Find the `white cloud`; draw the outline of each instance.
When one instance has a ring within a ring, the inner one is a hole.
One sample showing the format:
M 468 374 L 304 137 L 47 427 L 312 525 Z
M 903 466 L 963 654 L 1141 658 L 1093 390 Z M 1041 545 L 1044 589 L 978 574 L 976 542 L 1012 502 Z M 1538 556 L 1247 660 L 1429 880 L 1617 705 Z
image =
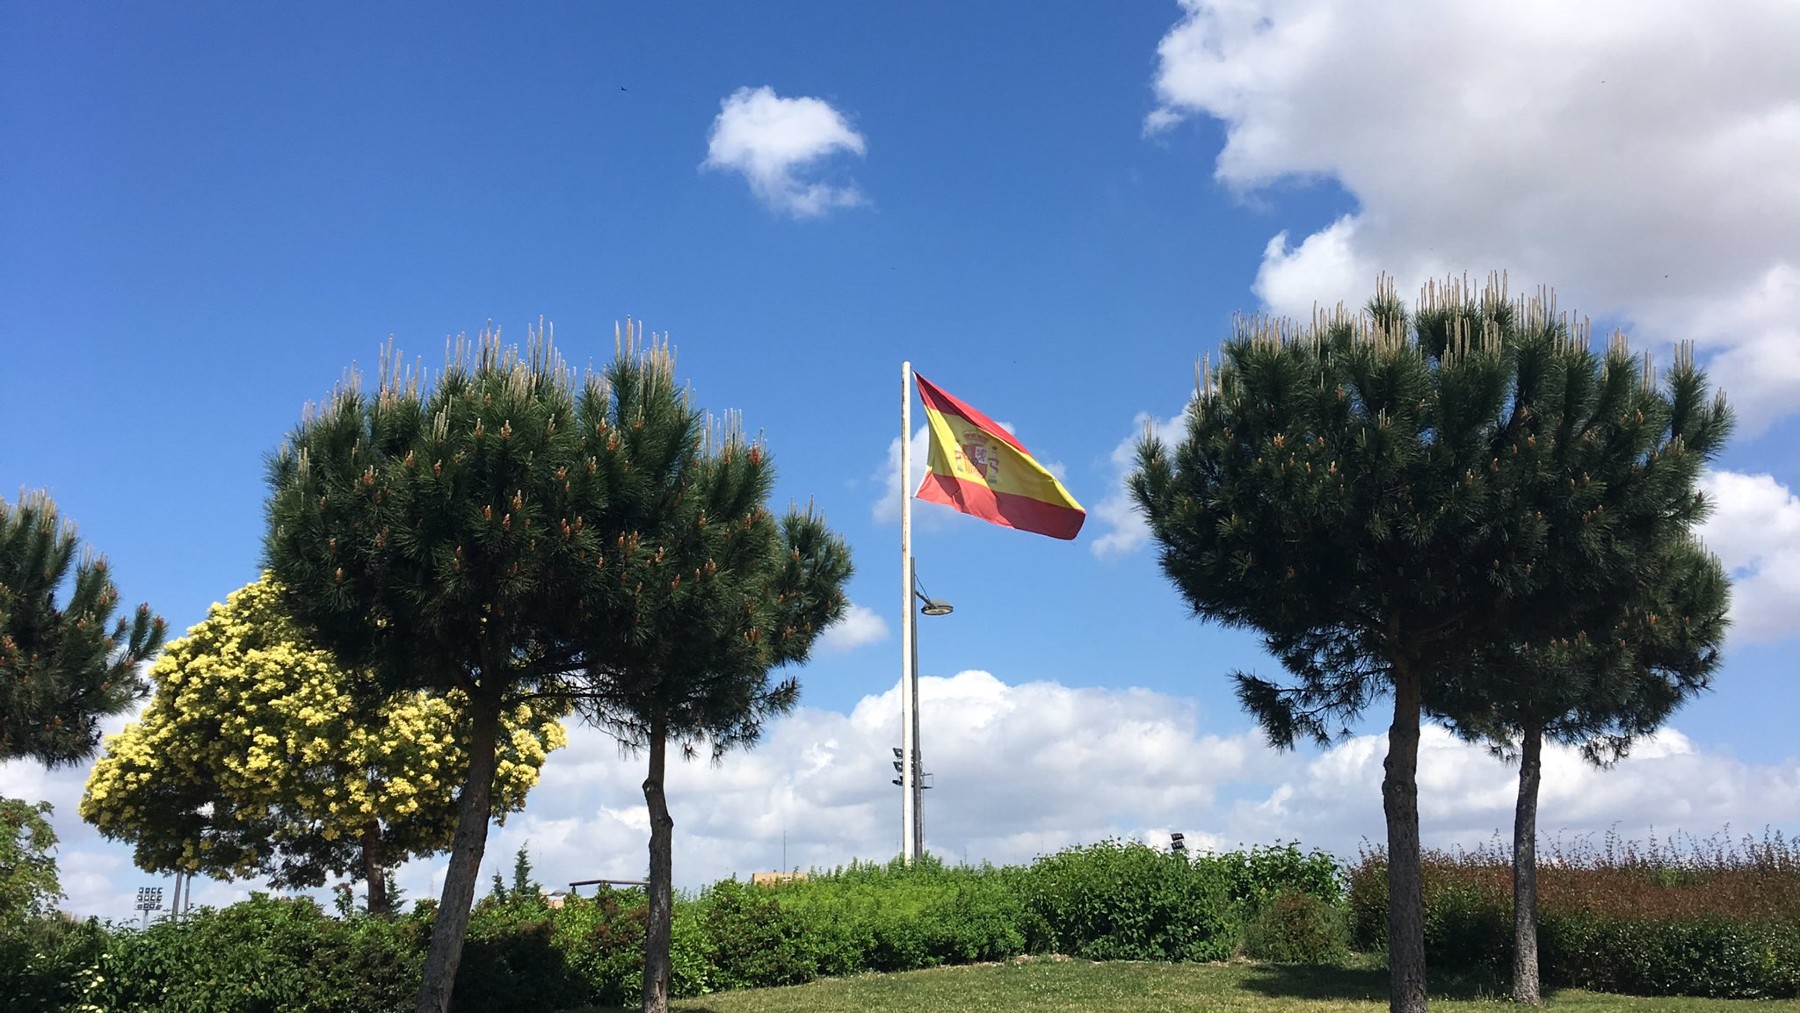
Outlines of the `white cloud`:
M 904 495 L 911 495 L 916 491 L 926 472 L 930 442 L 929 429 L 922 424 L 916 430 L 909 443 L 908 473 L 903 482 L 901 471 L 901 441 L 899 437 L 892 438 L 888 446 L 884 466 L 874 474 L 883 491 L 881 497 L 873 504 L 872 517 L 879 523 L 895 523 L 899 521 Z M 919 512 L 915 511 L 915 524 L 920 518 Z
M 1696 338 L 1751 434 L 1800 404 L 1800 162 L 1800 63 L 1788 57 L 1789 40 L 1800 34 L 1800 8 L 1783 0 L 1752 0 L 1702 7 L 1673 0 L 1443 5 L 1422 0 L 1374 6 L 1343 0 L 1182 0 L 1183 17 L 1161 41 L 1150 133 L 1194 115 L 1216 116 L 1228 130 L 1214 177 L 1246 192 L 1284 179 L 1332 177 L 1357 199 L 1357 211 L 1294 243 L 1278 234 L 1267 248 L 1255 290 L 1274 313 L 1305 318 L 1314 304 L 1363 303 L 1379 270 L 1395 275 L 1404 293 L 1447 272 L 1510 270 L 1516 290 L 1551 283 L 1589 315 L 1628 319 L 1641 342 Z
M 1745 474 L 1727 471 L 1711 471 L 1702 476 L 1700 487 L 1715 509 L 1699 529 L 1700 536 L 1733 578 L 1730 639 L 1733 643 L 1782 640 L 1795 635 L 1800 617 L 1800 498 L 1768 474 Z
M 1113 486 L 1107 495 L 1092 508 L 1091 515 L 1108 529 L 1089 544 L 1090 551 L 1099 558 L 1117 557 L 1136 551 L 1149 541 L 1150 531 L 1147 522 L 1131 498 L 1126 482 L 1136 466 L 1137 446 L 1148 431 L 1168 446 L 1181 438 L 1184 432 L 1184 415 L 1180 414 L 1166 419 L 1157 419 L 1147 413 L 1140 413 L 1134 419 L 1133 432 L 1116 445 L 1110 456 L 1114 471 Z
M 889 635 L 889 628 L 880 614 L 864 606 L 852 603 L 840 619 L 822 632 L 818 645 L 819 650 L 830 653 L 844 653 L 865 645 L 882 641 Z
M 799 217 L 818 216 L 834 208 L 861 204 L 864 198 L 854 185 L 832 185 L 812 178 L 823 162 L 838 151 L 864 155 L 866 142 L 843 115 L 824 100 L 811 97 L 783 98 L 767 87 L 739 89 L 721 101 L 721 111 L 713 123 L 704 167 L 742 172 L 756 195 L 772 209 Z
M 1352 857 L 1361 841 L 1383 839 L 1379 785 L 1386 742 L 1379 736 L 1356 737 L 1319 754 L 1278 754 L 1237 715 L 1204 716 L 1192 700 L 1138 689 L 1073 688 L 1046 682 L 1008 683 L 984 671 L 921 679 L 922 755 L 935 787 L 925 795 L 927 848 L 951 860 L 1022 862 L 1070 845 L 1122 834 L 1158 843 L 1180 829 L 1196 848 L 1292 840 Z M 889 762 L 900 737 L 897 687 L 890 687 L 843 713 L 803 707 L 771 724 L 756 750 L 729 754 L 719 766 L 703 761 L 670 764 L 669 787 L 678 886 L 693 888 L 726 876 L 779 867 L 831 867 L 858 858 L 883 861 L 899 851 L 899 805 Z M 1703 752 L 1678 732 L 1665 730 L 1611 771 L 1596 771 L 1563 747 L 1547 746 L 1540 822 L 1545 834 L 1688 832 L 1800 827 L 1800 757 L 1777 764 L 1750 764 Z M 482 876 L 509 875 L 515 849 L 527 845 L 538 880 L 552 887 L 594 878 L 642 879 L 649 827 L 640 788 L 646 761 L 592 727 L 571 726 L 569 748 L 552 755 L 527 810 L 490 834 Z M 1516 770 L 1435 728 L 1424 731 L 1419 768 L 1424 839 L 1428 845 L 1479 844 L 1510 828 Z M 73 816 L 83 773 L 49 775 L 17 762 L 0 767 L 0 791 L 55 800 L 69 911 L 127 918 L 133 889 L 160 880 L 131 870 L 126 850 L 99 840 Z M 445 867 L 441 859 L 409 863 L 397 877 L 412 900 L 437 895 Z M 245 896 L 254 884 L 201 881 L 194 895 L 200 903 L 223 904 Z M 1204 730 L 1223 719 L 1241 730 L 1224 734 Z

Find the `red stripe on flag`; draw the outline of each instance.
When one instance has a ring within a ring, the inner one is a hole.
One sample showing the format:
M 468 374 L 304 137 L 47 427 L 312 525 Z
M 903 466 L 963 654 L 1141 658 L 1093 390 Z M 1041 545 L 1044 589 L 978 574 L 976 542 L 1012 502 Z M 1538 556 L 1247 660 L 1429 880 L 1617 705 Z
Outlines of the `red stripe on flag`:
M 967 482 L 928 471 L 917 493 L 919 499 L 942 504 L 995 524 L 1066 540 L 1075 539 L 1085 520 L 1085 512 L 1021 495 L 995 491 L 977 482 Z
M 1006 443 L 1022 454 L 1031 456 L 1024 446 L 1009 432 L 984 414 L 944 391 L 921 376 L 915 373 L 922 401 L 927 408 L 946 414 L 959 416 L 965 420 Z

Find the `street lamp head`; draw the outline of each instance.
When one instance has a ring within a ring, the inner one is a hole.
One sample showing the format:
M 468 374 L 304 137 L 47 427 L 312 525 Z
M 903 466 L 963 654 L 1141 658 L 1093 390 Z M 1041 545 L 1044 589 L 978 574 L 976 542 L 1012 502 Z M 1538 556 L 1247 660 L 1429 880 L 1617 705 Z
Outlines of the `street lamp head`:
M 913 579 L 913 594 L 921 604 L 920 613 L 929 616 L 939 616 L 951 614 L 954 610 L 953 606 L 948 602 L 931 598 L 925 591 L 915 575 Z

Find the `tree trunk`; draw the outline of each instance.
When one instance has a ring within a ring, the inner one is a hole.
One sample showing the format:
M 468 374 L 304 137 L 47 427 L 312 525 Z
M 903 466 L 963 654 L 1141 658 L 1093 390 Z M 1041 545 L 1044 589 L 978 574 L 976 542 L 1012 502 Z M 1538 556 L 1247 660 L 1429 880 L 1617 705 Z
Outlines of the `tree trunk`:
M 1516 1002 L 1535 1005 L 1542 1003 L 1537 933 L 1538 923 L 1535 843 L 1537 819 L 1537 806 L 1541 777 L 1542 725 L 1534 724 L 1523 728 L 1519 781 L 1513 840 L 1513 869 L 1515 946 L 1512 979 L 1512 996 Z
M 471 699 L 472 728 L 469 749 L 469 770 L 459 798 L 459 820 L 452 846 L 450 861 L 434 924 L 416 1008 L 417 1013 L 447 1013 L 467 929 L 491 812 L 491 789 L 497 765 L 497 737 L 500 707 L 497 693 L 490 695 L 483 685 Z
M 386 918 L 392 913 L 386 886 L 385 865 L 379 820 L 371 819 L 365 826 L 361 835 L 361 857 L 367 893 L 367 910 L 372 917 Z
M 672 818 L 669 813 L 664 790 L 667 728 L 663 717 L 659 714 L 653 722 L 649 745 L 649 773 L 643 784 L 650 822 L 648 897 L 649 908 L 646 928 L 643 997 L 643 1013 L 667 1013 L 671 974 L 672 871 Z
M 1387 835 L 1388 867 L 1388 936 L 1390 975 L 1390 1010 L 1394 1013 L 1423 1013 L 1427 1008 L 1426 972 L 1424 951 L 1422 877 L 1416 781 L 1421 712 L 1421 690 L 1418 674 L 1407 664 L 1396 664 L 1394 674 L 1394 716 L 1389 732 L 1389 746 L 1382 789 Z

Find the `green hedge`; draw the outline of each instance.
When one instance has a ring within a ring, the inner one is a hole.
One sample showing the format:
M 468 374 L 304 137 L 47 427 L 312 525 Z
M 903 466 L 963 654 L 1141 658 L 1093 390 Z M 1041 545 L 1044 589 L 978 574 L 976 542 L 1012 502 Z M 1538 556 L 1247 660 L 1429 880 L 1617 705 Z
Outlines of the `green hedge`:
M 1385 943 L 1385 863 L 1366 854 L 1345 883 L 1329 856 L 1289 844 L 1213 856 L 1174 856 L 1135 842 L 1107 841 L 1061 852 L 1024 867 L 947 867 L 929 858 L 914 865 L 860 863 L 769 888 L 728 880 L 676 901 L 672 938 L 675 995 L 795 983 L 867 971 L 891 971 L 1055 952 L 1092 959 L 1215 960 L 1242 954 L 1261 960 L 1313 963 L 1340 960 L 1349 941 L 1377 951 Z M 142 931 L 47 919 L 0 933 L 0 1013 L 79 1008 L 180 1013 L 386 1013 L 410 1008 L 431 931 L 432 903 L 392 920 L 329 916 L 312 901 L 262 897 Z M 1792 998 L 1800 989 L 1800 862 L 1760 861 L 1732 869 L 1624 863 L 1616 867 L 1552 866 L 1542 873 L 1541 959 L 1546 982 L 1629 993 Z M 633 1006 L 641 996 L 646 903 L 642 890 L 604 890 L 551 909 L 532 891 L 511 891 L 481 900 L 474 909 L 455 994 L 456 1013 L 545 1012 L 588 1005 Z M 1433 968 L 1480 971 L 1500 981 L 1510 963 L 1510 873 L 1495 854 L 1430 855 L 1426 864 L 1426 943 Z
M 1715 845 L 1678 855 L 1652 845 L 1647 853 L 1609 844 L 1604 850 L 1557 852 L 1539 870 L 1539 962 L 1543 983 L 1630 994 L 1752 998 L 1800 998 L 1800 862 L 1791 847 L 1778 839 L 1735 851 Z M 1434 968 L 1475 972 L 1500 982 L 1510 973 L 1513 945 L 1510 861 L 1498 848 L 1426 854 L 1424 864 L 1425 938 L 1427 963 Z M 1349 877 L 1348 914 L 1356 946 L 1377 951 L 1386 945 L 1386 859 L 1377 852 L 1364 855 Z

